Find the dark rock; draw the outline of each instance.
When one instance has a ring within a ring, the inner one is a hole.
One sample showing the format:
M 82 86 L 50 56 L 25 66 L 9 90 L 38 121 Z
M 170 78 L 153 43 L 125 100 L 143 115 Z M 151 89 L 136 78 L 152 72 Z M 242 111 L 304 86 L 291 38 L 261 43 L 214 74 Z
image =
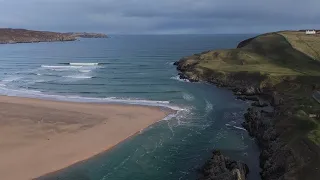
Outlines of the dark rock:
M 232 90 L 237 97 L 237 99 L 255 101 L 245 114 L 245 122 L 242 123 L 243 127 L 247 130 L 250 136 L 254 137 L 261 150 L 260 157 L 261 176 L 263 180 L 277 180 L 284 179 L 297 169 L 293 169 L 299 165 L 299 157 L 295 156 L 294 150 L 289 148 L 282 138 L 284 130 L 278 128 L 277 124 L 280 119 L 285 117 L 285 110 L 281 109 L 284 102 L 284 95 L 277 93 L 275 87 L 267 86 L 260 88 L 260 84 L 265 78 L 265 76 L 258 74 L 238 73 L 234 75 L 231 73 L 222 73 L 210 71 L 206 72 L 203 70 L 198 77 L 195 66 L 197 62 L 197 57 L 193 57 L 185 58 L 176 63 L 178 69 L 184 75 L 179 75 L 190 80 L 191 79 L 197 80 L 197 78 L 210 83 L 214 84 L 218 87 L 227 87 Z M 235 179 L 232 169 L 239 163 L 227 163 L 231 160 L 222 156 L 220 152 L 215 151 L 213 157 L 206 164 L 202 170 L 202 176 L 200 180 L 222 180 Z M 252 38 L 239 44 L 239 47 L 244 46 L 252 40 Z M 262 108 L 270 105 L 274 107 Z M 267 103 L 261 100 L 262 99 L 269 102 Z
M 229 158 L 224 156 L 220 151 L 215 150 L 211 159 L 207 161 L 203 167 L 200 172 L 201 174 L 201 178 L 200 176 L 199 180 L 245 180 L 249 172 L 249 169 L 247 165 L 239 161 L 230 160 Z
M 184 73 L 180 73 L 178 74 L 180 79 L 188 79 L 188 78 Z
M 267 111 L 263 109 L 260 111 L 261 113 L 262 114 L 266 117 L 273 117 L 274 116 L 274 112 L 272 111 Z
M 264 107 L 268 106 L 268 104 L 264 102 L 258 101 L 255 102 L 250 105 L 257 107 Z
M 259 101 L 258 97 L 254 96 L 237 96 L 237 99 L 242 100 L 246 101 L 245 100 L 255 101 Z
M 283 104 L 283 100 L 277 92 L 273 92 L 271 96 L 272 96 L 271 99 L 272 97 L 271 102 L 272 106 L 278 106 L 282 104 Z

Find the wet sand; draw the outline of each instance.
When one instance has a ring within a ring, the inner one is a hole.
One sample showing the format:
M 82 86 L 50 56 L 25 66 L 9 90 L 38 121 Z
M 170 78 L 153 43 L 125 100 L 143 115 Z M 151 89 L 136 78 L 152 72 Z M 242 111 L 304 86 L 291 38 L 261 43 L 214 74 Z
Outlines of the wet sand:
M 64 168 L 73 164 L 87 159 L 109 149 L 129 137 L 135 134 L 145 128 L 162 119 L 170 113 L 170 111 L 154 107 L 127 105 L 102 104 L 86 103 L 63 102 L 35 99 L 15 97 L 0 96 L 0 179 L 15 180 L 21 180 L 32 179 Z

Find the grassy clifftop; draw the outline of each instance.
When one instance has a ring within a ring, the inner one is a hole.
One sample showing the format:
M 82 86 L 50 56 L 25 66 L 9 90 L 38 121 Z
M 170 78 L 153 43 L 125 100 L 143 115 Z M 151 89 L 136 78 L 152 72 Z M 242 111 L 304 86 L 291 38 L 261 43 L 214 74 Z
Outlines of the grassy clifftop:
M 318 53 L 320 53 L 320 35 L 309 37 L 299 32 L 283 32 L 279 33 L 273 33 L 261 35 L 251 39 L 241 42 L 236 49 L 220 50 L 216 50 L 203 53 L 184 58 L 185 62 L 191 64 L 196 63 L 196 67 L 201 73 L 201 69 L 207 69 L 220 72 L 257 72 L 271 76 L 296 75 L 320 75 L 320 71 L 319 70 L 320 66 Z M 305 37 L 306 41 L 295 40 L 302 37 Z M 315 51 L 309 49 L 308 46 L 312 46 Z
M 256 95 L 272 104 L 274 112 L 265 116 L 265 112 L 259 108 L 254 108 L 248 111 L 246 124 L 246 129 L 257 138 L 261 147 L 261 153 L 262 175 L 263 179 L 285 179 L 289 177 L 295 179 L 317 179 L 320 173 L 320 104 L 312 97 L 320 95 L 318 92 L 320 89 L 320 34 L 312 35 L 307 35 L 303 32 L 291 31 L 281 31 L 283 32 L 268 33 L 242 41 L 235 49 L 217 50 L 208 51 L 183 58 L 175 64 L 180 72 L 180 78 L 186 78 L 193 81 L 207 81 L 220 86 L 232 87 L 237 95 Z

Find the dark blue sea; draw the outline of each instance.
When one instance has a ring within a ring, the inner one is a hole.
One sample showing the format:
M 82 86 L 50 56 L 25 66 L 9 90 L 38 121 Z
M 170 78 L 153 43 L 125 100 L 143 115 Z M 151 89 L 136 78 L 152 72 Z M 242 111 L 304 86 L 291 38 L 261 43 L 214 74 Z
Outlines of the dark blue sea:
M 233 48 L 242 40 L 252 37 L 253 35 L 132 35 L 116 35 L 106 39 L 82 39 L 72 42 L 63 42 L 24 44 L 0 45 L 0 95 L 31 97 L 67 101 L 136 104 L 165 107 L 175 109 L 177 113 L 169 116 L 115 147 L 109 151 L 41 179 L 79 180 L 195 180 L 199 169 L 211 155 L 212 149 L 219 149 L 232 158 L 241 160 L 248 164 L 251 171 L 249 180 L 259 180 L 259 151 L 255 142 L 241 126 L 244 119 L 243 114 L 250 105 L 246 102 L 236 100 L 230 91 L 204 83 L 192 83 L 178 79 L 176 68 L 172 64 L 182 57 L 208 50 L 216 49 Z

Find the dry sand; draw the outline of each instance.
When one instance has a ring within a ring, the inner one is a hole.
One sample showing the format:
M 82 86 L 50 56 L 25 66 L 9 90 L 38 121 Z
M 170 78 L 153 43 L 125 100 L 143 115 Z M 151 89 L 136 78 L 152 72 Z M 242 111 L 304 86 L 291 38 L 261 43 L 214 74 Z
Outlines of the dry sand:
M 35 178 L 51 172 L 56 171 L 80 161 L 84 160 L 107 150 L 120 142 L 152 124 L 164 118 L 170 112 L 154 107 L 123 105 L 84 103 L 61 102 L 15 97 L 0 96 L 0 180 L 23 180 Z

